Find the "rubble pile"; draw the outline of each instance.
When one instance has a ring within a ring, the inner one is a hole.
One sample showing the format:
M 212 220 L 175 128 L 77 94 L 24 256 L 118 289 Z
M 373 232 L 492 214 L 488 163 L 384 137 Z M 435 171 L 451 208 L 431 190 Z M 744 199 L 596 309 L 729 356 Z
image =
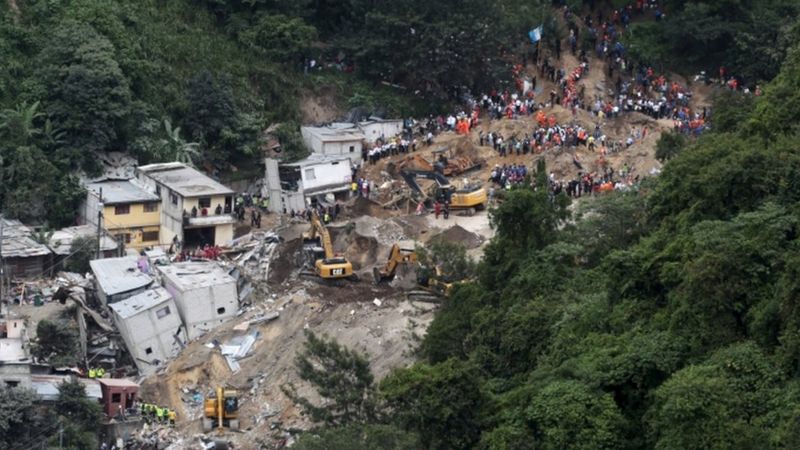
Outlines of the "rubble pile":
M 478 247 L 485 241 L 482 237 L 465 229 L 459 225 L 455 225 L 438 234 L 431 237 L 430 242 L 442 241 L 454 244 L 459 244 L 463 246 L 467 249 L 473 249 Z
M 230 441 L 226 439 L 214 438 L 208 436 L 204 434 L 196 434 L 189 438 L 184 437 L 181 433 L 172 426 L 157 424 L 145 424 L 131 436 L 126 448 L 132 448 L 154 450 L 182 450 L 197 449 L 210 450 L 214 449 L 223 450 L 231 447 Z
M 277 233 L 272 231 L 266 232 L 256 231 L 258 232 L 252 232 L 233 241 L 231 247 L 225 252 L 233 263 L 242 270 L 244 274 L 254 282 L 261 282 L 266 281 L 269 277 L 269 270 L 271 261 L 280 239 Z

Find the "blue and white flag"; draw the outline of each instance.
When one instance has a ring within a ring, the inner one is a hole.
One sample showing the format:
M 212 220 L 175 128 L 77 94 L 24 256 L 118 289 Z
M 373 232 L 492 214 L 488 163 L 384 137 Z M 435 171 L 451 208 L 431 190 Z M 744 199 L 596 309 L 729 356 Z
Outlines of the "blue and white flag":
M 529 36 L 531 40 L 531 42 L 535 44 L 536 43 L 540 40 L 541 40 L 542 31 L 542 27 L 541 25 L 529 31 Z

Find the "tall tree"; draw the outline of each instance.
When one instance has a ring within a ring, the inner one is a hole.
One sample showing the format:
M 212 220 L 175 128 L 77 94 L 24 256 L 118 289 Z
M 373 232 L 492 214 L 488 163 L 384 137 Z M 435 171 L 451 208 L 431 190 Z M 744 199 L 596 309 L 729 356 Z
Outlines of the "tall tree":
M 113 45 L 88 24 L 72 21 L 66 21 L 53 30 L 49 43 L 38 56 L 40 89 L 47 113 L 51 116 L 55 126 L 64 132 L 66 145 L 58 152 L 61 162 L 75 168 L 98 169 L 93 153 L 120 149 L 118 138 L 130 109 L 131 94 L 128 81 L 122 72 L 116 60 Z
M 338 425 L 369 422 L 376 419 L 378 411 L 375 392 L 374 379 L 369 366 L 369 362 L 363 355 L 341 346 L 335 341 L 320 337 L 307 330 L 305 349 L 297 356 L 296 363 L 299 376 L 314 387 L 322 398 L 329 399 L 325 405 L 317 406 L 307 399 L 298 395 L 293 385 L 282 386 L 282 390 L 291 398 L 303 406 L 305 412 L 316 422 L 323 422 L 327 425 Z

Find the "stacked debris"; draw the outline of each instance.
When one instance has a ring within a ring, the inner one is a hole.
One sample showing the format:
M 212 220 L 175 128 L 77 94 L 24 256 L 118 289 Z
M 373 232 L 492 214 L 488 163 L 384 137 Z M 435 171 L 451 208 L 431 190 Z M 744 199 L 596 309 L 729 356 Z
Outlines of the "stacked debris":
M 271 231 L 265 232 L 256 231 L 241 237 L 233 241 L 229 249 L 225 250 L 223 254 L 227 255 L 233 263 L 237 265 L 252 282 L 258 282 L 267 281 L 269 274 L 269 267 L 274 252 L 281 239 L 276 233 Z
M 208 450 L 215 449 L 220 450 L 230 448 L 230 443 L 227 439 L 213 438 L 209 437 L 204 434 L 196 434 L 191 439 L 183 438 L 177 430 L 170 426 L 158 424 L 145 424 L 141 429 L 134 433 L 126 443 L 126 448 L 131 448 L 147 450 L 174 450 L 203 449 Z

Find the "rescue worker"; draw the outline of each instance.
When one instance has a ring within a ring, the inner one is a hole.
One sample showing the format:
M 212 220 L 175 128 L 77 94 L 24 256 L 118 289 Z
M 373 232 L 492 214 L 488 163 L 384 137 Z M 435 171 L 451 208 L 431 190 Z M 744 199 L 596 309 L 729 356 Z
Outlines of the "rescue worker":
M 88 378 L 92 379 L 96 378 L 97 373 L 96 369 L 92 368 L 90 368 L 88 372 Z
M 170 409 L 168 412 L 168 417 L 169 423 L 172 427 L 173 426 L 175 425 L 176 417 L 176 413 L 175 411 Z
M 96 369 L 96 378 L 103 378 L 103 377 L 105 374 L 105 369 L 101 367 Z
M 158 406 L 156 406 L 156 418 L 158 423 L 163 423 L 164 419 L 165 413 L 166 408 L 162 408 Z

